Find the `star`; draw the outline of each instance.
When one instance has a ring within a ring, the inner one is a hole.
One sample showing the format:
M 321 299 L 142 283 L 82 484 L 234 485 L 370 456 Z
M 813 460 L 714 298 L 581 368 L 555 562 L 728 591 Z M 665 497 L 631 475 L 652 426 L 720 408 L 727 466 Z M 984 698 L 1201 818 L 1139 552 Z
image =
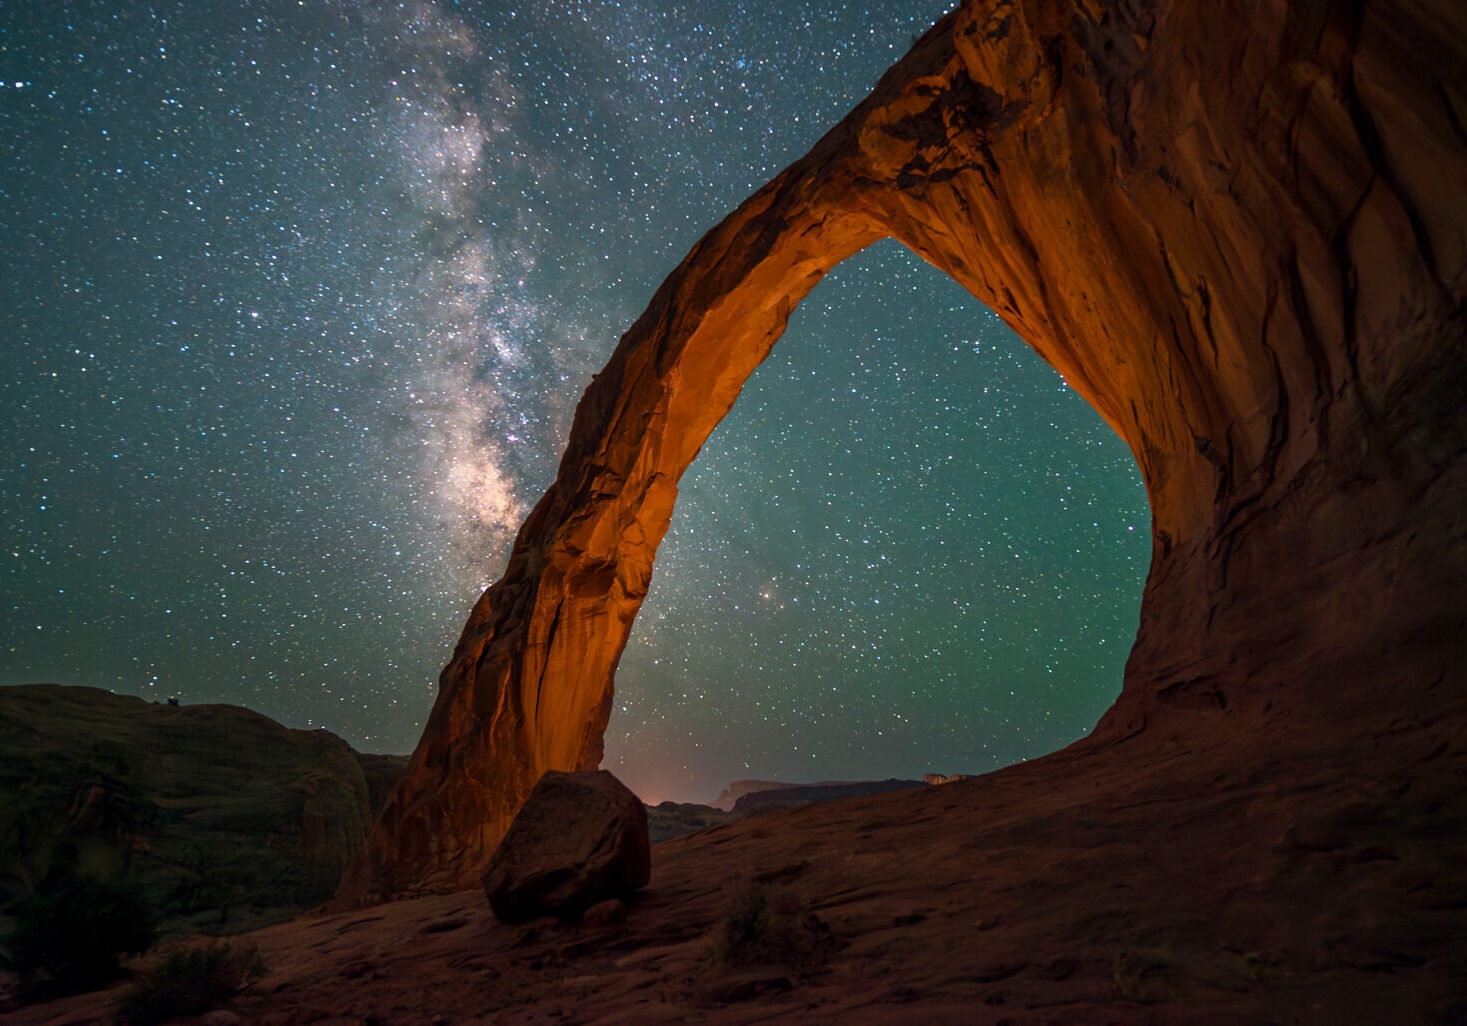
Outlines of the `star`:
M 0 595 L 16 632 L 0 646 L 0 684 L 53 679 L 162 698 L 243 703 L 291 725 L 325 726 L 368 750 L 410 751 L 471 604 L 502 569 L 519 522 L 553 479 L 578 397 L 668 272 L 717 220 L 817 141 L 946 8 L 946 1 L 857 6 L 830 0 L 672 8 L 644 0 L 547 6 L 431 0 L 367 6 L 243 0 L 223 5 L 122 5 L 106 12 L 27 4 L 1 40 L 5 173 L 0 189 L 3 266 L 0 495 L 10 516 Z M 620 669 L 604 764 L 650 795 L 707 800 L 733 778 L 850 779 L 974 771 L 1042 753 L 1085 733 L 1118 690 L 1148 557 L 1146 495 L 1125 445 L 997 317 L 898 244 L 886 241 L 847 261 L 814 291 L 690 470 Z

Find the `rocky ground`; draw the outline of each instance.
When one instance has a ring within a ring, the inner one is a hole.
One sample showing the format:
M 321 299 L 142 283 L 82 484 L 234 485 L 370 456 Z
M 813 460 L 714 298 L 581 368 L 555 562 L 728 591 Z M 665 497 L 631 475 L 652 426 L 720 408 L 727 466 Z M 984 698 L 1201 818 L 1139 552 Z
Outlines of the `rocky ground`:
M 1297 1023 L 1453 1023 L 1467 1021 L 1467 746 L 1459 702 L 1452 717 L 1388 716 L 1348 738 L 1263 724 L 1209 744 L 1161 741 L 1155 732 L 1103 749 L 1082 747 L 970 781 L 770 813 L 657 846 L 650 885 L 619 922 L 603 908 L 581 923 L 500 924 L 476 890 L 271 926 L 252 935 L 272 973 L 228 1007 L 246 1024 L 695 1023 Z M 106 1015 L 108 996 L 91 995 L 19 1011 L 15 1026 L 93 1022 Z

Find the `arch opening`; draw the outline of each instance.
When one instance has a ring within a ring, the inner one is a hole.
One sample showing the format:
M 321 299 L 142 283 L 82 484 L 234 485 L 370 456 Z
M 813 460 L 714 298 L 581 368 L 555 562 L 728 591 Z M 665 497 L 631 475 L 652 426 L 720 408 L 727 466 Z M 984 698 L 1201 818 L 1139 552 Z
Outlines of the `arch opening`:
M 1088 732 L 1116 696 L 1134 633 L 1149 548 L 1147 501 L 1132 456 L 1108 425 L 990 311 L 899 243 L 886 239 L 849 258 L 816 285 L 680 482 L 677 506 L 618 670 L 603 763 L 647 800 L 710 801 L 731 779 L 920 779 L 924 771 L 978 773 L 1056 750 Z
M 1296 4 L 1171 8 L 1155 16 L 1066 3 L 968 4 L 941 20 L 815 148 L 707 233 L 666 281 L 582 398 L 557 478 L 520 530 L 504 576 L 475 605 L 413 759 L 337 895 L 342 906 L 471 886 L 541 771 L 597 766 L 612 698 L 611 684 L 686 468 L 808 292 L 828 270 L 882 237 L 896 238 L 996 311 L 1101 414 L 1135 453 L 1152 509 L 1152 559 L 1121 695 L 1087 739 L 1024 768 L 1029 780 L 1072 781 L 1081 802 L 1086 773 L 1130 774 L 1199 751 L 1226 753 L 1224 770 L 1315 743 L 1371 751 L 1380 709 L 1408 703 L 1417 717 L 1448 716 L 1463 683 L 1460 606 L 1467 556 L 1460 513 L 1467 496 L 1466 230 L 1461 191 L 1467 160 L 1437 69 L 1459 67 L 1466 24 L 1447 34 L 1423 11 L 1373 3 L 1331 22 L 1294 18 Z M 1440 59 L 1399 61 L 1416 49 Z

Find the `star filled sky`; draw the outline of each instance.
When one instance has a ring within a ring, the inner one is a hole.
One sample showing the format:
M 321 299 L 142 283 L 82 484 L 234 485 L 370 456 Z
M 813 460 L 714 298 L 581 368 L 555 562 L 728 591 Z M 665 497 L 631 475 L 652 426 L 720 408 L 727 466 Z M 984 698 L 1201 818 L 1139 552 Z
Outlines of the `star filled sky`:
M 0 7 L 0 502 L 0 684 L 55 680 L 142 695 L 245 704 L 296 727 L 327 727 L 365 751 L 410 751 L 471 604 L 502 569 L 512 534 L 552 478 L 578 396 L 663 279 L 702 234 L 833 125 L 946 9 L 948 2 L 507 2 L 276 0 L 226 3 L 26 0 Z M 710 800 L 730 779 L 865 779 L 985 770 L 1058 748 L 1090 728 L 1119 690 L 1150 550 L 1145 493 L 1127 447 L 991 311 L 894 242 L 849 259 L 817 287 L 690 470 L 619 674 L 604 763 L 648 799 Z

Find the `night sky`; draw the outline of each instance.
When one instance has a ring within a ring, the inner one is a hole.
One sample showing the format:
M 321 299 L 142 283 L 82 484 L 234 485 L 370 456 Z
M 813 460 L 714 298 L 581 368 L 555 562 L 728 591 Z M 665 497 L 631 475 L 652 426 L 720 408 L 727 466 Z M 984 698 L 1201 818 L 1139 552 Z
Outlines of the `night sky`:
M 663 279 L 701 235 L 832 126 L 947 7 L 947 0 L 863 5 L 834 2 L 364 3 L 318 0 L 236 3 L 21 0 L 0 6 L 0 501 L 6 525 L 0 577 L 0 683 L 85 683 L 152 698 L 242 703 L 297 727 L 326 727 L 367 751 L 411 751 L 470 605 L 503 567 L 509 538 L 552 478 L 578 396 Z M 1118 692 L 1150 551 L 1145 493 L 1128 450 L 1090 408 L 981 304 L 890 241 L 847 261 L 815 290 L 691 469 L 619 674 L 604 763 L 648 799 L 709 800 L 732 778 L 859 779 L 984 770 L 1057 748 L 1088 730 Z

